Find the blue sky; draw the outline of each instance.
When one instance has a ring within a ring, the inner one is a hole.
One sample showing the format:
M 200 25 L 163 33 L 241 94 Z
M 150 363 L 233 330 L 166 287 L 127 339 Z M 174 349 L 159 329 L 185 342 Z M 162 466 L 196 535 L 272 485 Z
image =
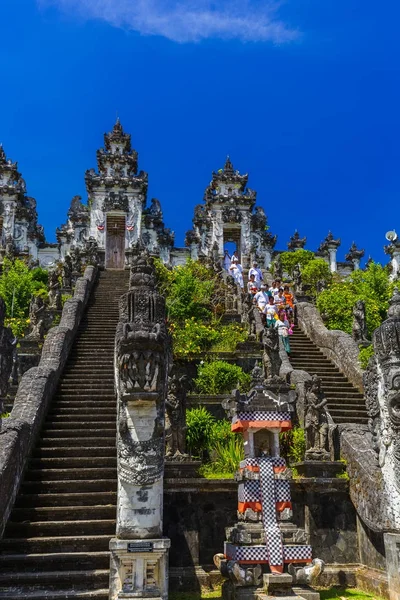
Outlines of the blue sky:
M 113 127 L 117 112 L 139 155 L 139 167 L 149 173 L 149 197 L 158 197 L 162 204 L 166 224 L 176 231 L 176 245 L 183 245 L 184 232 L 191 227 L 194 205 L 200 202 L 212 170 L 221 168 L 228 153 L 236 169 L 249 173 L 249 186 L 258 191 L 258 203 L 265 207 L 272 232 L 278 234 L 277 248 L 284 248 L 295 228 L 308 238 L 307 247 L 314 250 L 330 230 L 343 241 L 338 256 L 342 261 L 353 239 L 378 261 L 387 261 L 382 249 L 386 230 L 400 227 L 400 76 L 399 3 L 394 0 L 379 4 L 371 0 L 289 0 L 281 3 L 265 0 L 2 0 L 0 28 L 0 139 L 8 156 L 18 161 L 29 194 L 37 199 L 40 221 L 45 227 L 47 239 L 54 242 L 56 226 L 63 222 L 72 196 L 80 193 L 85 199 L 84 170 L 95 166 L 95 152 L 103 143 L 103 133 Z

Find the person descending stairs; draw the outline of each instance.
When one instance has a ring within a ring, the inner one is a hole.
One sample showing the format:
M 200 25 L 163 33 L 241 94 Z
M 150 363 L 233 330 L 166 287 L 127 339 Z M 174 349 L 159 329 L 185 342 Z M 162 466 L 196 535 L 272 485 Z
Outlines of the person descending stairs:
M 317 374 L 322 379 L 322 387 L 328 402 L 327 407 L 335 423 L 352 423 L 367 424 L 368 418 L 363 394 L 359 392 L 339 370 L 304 333 L 297 325 L 290 339 L 290 361 L 294 369 L 301 369 L 306 371 L 311 375 Z
M 127 291 L 129 271 L 105 271 L 100 273 L 98 283 L 93 291 L 62 377 L 31 459 L 0 545 L 0 599 L 16 600 L 21 598 L 55 600 L 72 598 L 79 599 L 108 600 L 109 541 L 115 534 L 117 473 L 116 444 L 116 401 L 114 389 L 113 353 L 116 327 L 119 315 L 118 298 Z

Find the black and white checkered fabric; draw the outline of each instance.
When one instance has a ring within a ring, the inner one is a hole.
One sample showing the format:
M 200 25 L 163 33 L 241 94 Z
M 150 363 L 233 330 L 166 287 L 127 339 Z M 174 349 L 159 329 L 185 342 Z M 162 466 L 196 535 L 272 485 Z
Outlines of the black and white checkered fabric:
M 270 562 L 268 550 L 266 546 L 236 546 L 225 542 L 224 549 L 224 553 L 229 560 L 262 562 Z M 310 562 L 312 559 L 312 551 L 311 546 L 283 546 L 284 560 L 286 563 L 295 561 L 302 562 Z
M 252 467 L 256 467 L 259 466 L 259 458 L 247 458 L 240 462 L 240 468 Z M 286 467 L 286 462 L 284 458 L 280 457 L 269 457 L 269 459 L 272 463 L 273 467 Z
M 290 483 L 289 481 L 281 480 L 275 480 L 276 492 L 276 502 L 291 502 L 291 496 Z
M 276 504 L 275 483 L 272 460 L 266 456 L 265 458 L 259 458 L 260 474 L 260 479 L 262 514 L 262 518 L 269 558 L 269 564 L 276 566 L 283 565 L 284 560 L 283 555 L 282 535 L 278 524 L 276 512 Z
M 302 561 L 306 562 L 312 560 L 312 550 L 311 546 L 305 545 L 301 546 L 284 546 L 284 558 L 285 562 L 298 561 Z
M 290 413 L 286 412 L 270 411 L 248 411 L 244 412 L 240 412 L 236 415 L 238 420 L 249 421 L 290 421 L 291 417 Z
M 261 498 L 260 497 L 260 484 L 258 480 L 249 480 L 239 484 L 238 489 L 238 498 L 239 502 L 260 502 Z

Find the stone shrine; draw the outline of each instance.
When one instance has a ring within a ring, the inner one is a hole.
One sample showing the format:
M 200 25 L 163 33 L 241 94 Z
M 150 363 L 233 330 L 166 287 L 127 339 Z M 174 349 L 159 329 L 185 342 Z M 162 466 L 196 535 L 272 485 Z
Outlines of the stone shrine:
M 285 565 L 312 563 L 312 549 L 307 543 L 306 533 L 292 524 L 292 508 L 290 488 L 291 473 L 280 453 L 279 433 L 290 429 L 296 394 L 289 386 L 275 376 L 265 381 L 261 368 L 257 365 L 252 372 L 253 379 L 250 394 L 242 395 L 237 391 L 223 405 L 232 423 L 232 431 L 243 434 L 245 459 L 241 462 L 236 478 L 238 482 L 238 524 L 227 530 L 227 540 L 224 547 L 224 558 L 217 556 L 215 560 L 221 571 L 230 578 L 229 584 L 224 586 L 223 598 L 254 598 L 264 591 L 259 589 L 262 573 L 265 592 L 272 595 L 276 593 L 290 595 L 293 582 L 292 574 L 284 573 Z

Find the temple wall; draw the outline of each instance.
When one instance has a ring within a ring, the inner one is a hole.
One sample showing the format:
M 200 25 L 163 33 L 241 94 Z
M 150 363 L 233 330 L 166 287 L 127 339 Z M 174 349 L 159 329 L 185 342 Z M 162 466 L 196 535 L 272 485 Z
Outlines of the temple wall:
M 237 519 L 237 483 L 232 480 L 178 479 L 165 480 L 164 495 L 164 535 L 171 539 L 170 561 L 171 579 L 171 590 L 182 589 L 195 590 L 199 582 L 204 582 L 205 575 L 200 572 L 202 567 L 207 571 L 213 568 L 213 556 L 221 551 L 225 537 L 225 528 L 233 525 Z M 292 481 L 291 489 L 294 512 L 293 519 L 296 526 L 305 528 L 310 537 L 314 556 L 322 559 L 333 568 L 328 570 L 330 583 L 339 584 L 343 578 L 349 585 L 354 584 L 354 569 L 362 562 L 358 547 L 360 535 L 358 527 L 356 513 L 349 496 L 349 482 L 343 478 L 331 479 L 310 479 L 300 478 Z M 339 565 L 348 565 L 348 570 L 339 568 Z M 383 569 L 382 562 L 374 565 Z M 366 543 L 362 547 L 368 549 Z

